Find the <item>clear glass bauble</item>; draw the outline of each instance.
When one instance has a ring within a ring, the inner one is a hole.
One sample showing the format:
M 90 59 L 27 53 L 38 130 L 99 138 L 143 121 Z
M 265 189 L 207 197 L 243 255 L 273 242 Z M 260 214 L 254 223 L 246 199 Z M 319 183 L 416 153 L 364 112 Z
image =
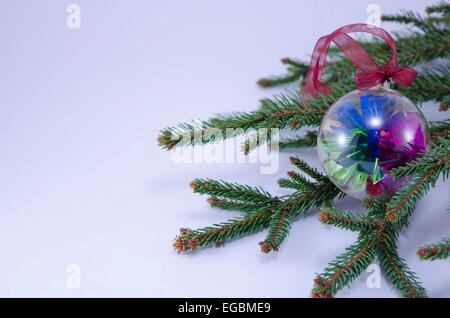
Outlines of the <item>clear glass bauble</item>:
M 344 192 L 353 197 L 361 199 L 371 196 L 377 198 L 389 198 L 402 185 L 404 179 L 394 180 L 390 172 L 394 168 L 400 167 L 419 157 L 426 148 L 429 140 L 429 133 L 427 123 L 421 110 L 412 103 L 408 98 L 393 90 L 380 87 L 376 87 L 365 91 L 356 90 L 344 96 L 332 105 L 322 121 L 318 136 L 318 151 L 323 168 L 332 182 Z

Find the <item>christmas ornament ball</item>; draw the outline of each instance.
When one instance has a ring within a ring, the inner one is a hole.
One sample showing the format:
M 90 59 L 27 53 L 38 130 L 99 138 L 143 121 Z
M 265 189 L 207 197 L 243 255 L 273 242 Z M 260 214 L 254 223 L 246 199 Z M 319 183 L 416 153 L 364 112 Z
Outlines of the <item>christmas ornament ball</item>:
M 387 198 L 393 195 L 404 182 L 404 178 L 394 180 L 391 174 L 392 169 L 403 166 L 407 163 L 421 156 L 422 152 L 426 149 L 429 138 L 428 126 L 422 112 L 408 98 L 393 90 L 380 87 L 376 87 L 364 91 L 356 90 L 344 96 L 332 105 L 322 121 L 318 136 L 318 152 L 323 167 L 331 181 L 345 193 L 355 198 L 362 199 L 367 197 L 382 198 Z

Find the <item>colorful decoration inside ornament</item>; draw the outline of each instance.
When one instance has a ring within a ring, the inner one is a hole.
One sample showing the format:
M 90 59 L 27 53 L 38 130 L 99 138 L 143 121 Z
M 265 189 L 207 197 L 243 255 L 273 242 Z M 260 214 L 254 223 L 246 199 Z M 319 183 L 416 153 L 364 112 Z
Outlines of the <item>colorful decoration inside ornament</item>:
M 333 183 L 350 196 L 362 199 L 368 196 L 379 198 L 386 198 L 392 195 L 403 183 L 404 179 L 394 180 L 390 172 L 394 168 L 399 167 L 421 156 L 427 145 L 429 133 L 425 118 L 420 110 L 408 98 L 392 90 L 378 87 L 363 91 L 356 90 L 346 95 L 333 104 L 325 116 L 319 131 L 318 142 L 319 154 L 323 167 Z

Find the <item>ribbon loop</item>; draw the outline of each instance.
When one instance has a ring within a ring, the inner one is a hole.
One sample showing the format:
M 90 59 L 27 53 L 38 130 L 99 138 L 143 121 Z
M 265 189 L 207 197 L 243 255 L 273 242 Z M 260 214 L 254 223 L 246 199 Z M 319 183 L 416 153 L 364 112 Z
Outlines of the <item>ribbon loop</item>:
M 319 93 L 327 95 L 331 93 L 331 88 L 324 84 L 321 80 L 326 64 L 326 58 L 331 42 L 335 43 L 342 51 L 362 72 L 355 73 L 354 77 L 356 86 L 360 90 L 366 90 L 391 79 L 401 85 L 408 86 L 412 84 L 417 74 L 415 70 L 407 66 L 397 66 L 396 48 L 394 40 L 388 32 L 383 29 L 365 24 L 352 24 L 340 28 L 330 34 L 319 39 L 315 46 L 302 92 L 314 97 Z M 358 43 L 347 34 L 355 32 L 363 32 L 372 34 L 381 38 L 391 47 L 392 54 L 388 62 L 381 68 Z

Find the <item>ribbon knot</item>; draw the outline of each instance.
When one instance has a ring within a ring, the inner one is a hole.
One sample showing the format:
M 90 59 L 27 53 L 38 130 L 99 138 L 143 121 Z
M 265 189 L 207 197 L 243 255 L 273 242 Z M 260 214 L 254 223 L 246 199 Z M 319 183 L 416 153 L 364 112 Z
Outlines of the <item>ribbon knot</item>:
M 385 67 L 381 70 L 380 71 L 384 74 L 384 78 L 383 81 L 388 81 L 392 78 L 393 74 L 393 70 L 389 67 Z
M 352 24 L 340 28 L 329 35 L 320 38 L 316 44 L 311 60 L 303 89 L 303 93 L 316 97 L 318 93 L 329 95 L 332 89 L 320 81 L 324 71 L 329 47 L 332 42 L 336 44 L 343 52 L 362 72 L 355 73 L 354 77 L 356 86 L 360 90 L 365 90 L 387 81 L 393 80 L 400 85 L 410 86 L 418 74 L 415 70 L 407 66 L 396 66 L 396 47 L 393 39 L 388 32 L 383 29 L 365 24 Z M 348 34 L 353 32 L 363 32 L 375 35 L 383 39 L 390 47 L 392 51 L 392 55 L 386 65 L 380 67 L 356 41 L 351 38 Z
M 394 80 L 398 84 L 406 86 L 410 86 L 413 82 L 417 75 L 417 72 L 411 68 L 407 66 L 396 66 L 392 68 L 388 66 L 387 67 L 383 67 L 373 72 L 361 72 L 355 73 L 354 77 L 356 86 L 359 90 L 366 90 L 376 85 L 381 84 L 386 81 Z

